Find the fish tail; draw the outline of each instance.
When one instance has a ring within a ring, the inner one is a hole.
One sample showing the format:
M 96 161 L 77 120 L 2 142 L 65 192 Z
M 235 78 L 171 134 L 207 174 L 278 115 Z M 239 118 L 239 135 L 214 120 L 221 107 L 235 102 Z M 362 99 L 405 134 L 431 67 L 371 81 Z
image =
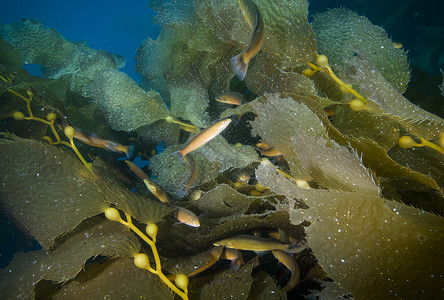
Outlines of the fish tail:
M 135 146 L 133 145 L 129 145 L 131 146 L 127 146 L 125 151 L 124 152 L 127 156 L 129 158 L 133 155 L 135 148 Z
M 233 126 L 237 126 L 240 120 L 243 115 L 244 114 L 240 114 L 233 116 L 232 119 Z
M 185 157 L 180 151 L 181 150 L 177 151 L 176 151 L 172 153 L 174 155 L 180 159 L 180 160 L 184 160 L 184 156 Z
M 249 62 L 245 62 L 243 58 L 243 56 L 244 52 L 241 53 L 235 56 L 230 59 L 230 63 L 233 71 L 239 78 L 240 80 L 244 80 L 248 67 Z

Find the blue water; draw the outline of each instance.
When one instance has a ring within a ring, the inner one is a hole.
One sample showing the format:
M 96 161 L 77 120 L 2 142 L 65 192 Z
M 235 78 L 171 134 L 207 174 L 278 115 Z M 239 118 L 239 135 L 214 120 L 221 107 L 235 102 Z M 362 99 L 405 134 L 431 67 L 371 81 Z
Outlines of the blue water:
M 0 24 L 6 24 L 19 21 L 23 18 L 29 18 L 39 21 L 44 25 L 55 29 L 67 39 L 73 41 L 86 41 L 88 46 L 95 49 L 100 49 L 124 56 L 127 64 L 121 70 L 138 82 L 140 77 L 135 71 L 135 52 L 146 38 L 156 39 L 160 31 L 160 27 L 151 24 L 150 20 L 154 14 L 153 10 L 148 7 L 149 0 L 136 0 L 126 1 L 116 0 L 104 1 L 88 0 L 66 1 L 47 0 L 33 1 L 17 0 L 13 1 L 2 1 L 0 8 Z M 39 75 L 39 66 L 29 66 L 26 68 L 36 75 Z

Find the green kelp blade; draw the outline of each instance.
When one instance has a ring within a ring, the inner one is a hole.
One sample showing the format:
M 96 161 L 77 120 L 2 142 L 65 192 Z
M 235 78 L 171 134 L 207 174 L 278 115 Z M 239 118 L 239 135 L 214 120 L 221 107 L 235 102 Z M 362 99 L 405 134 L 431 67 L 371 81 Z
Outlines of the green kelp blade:
M 231 269 L 218 273 L 209 283 L 203 285 L 200 292 L 200 299 L 246 299 L 253 281 L 252 274 L 253 268 L 259 264 L 256 258 L 250 262 L 242 266 L 239 270 L 235 271 Z
M 75 280 L 63 285 L 62 289 L 53 295 L 53 299 L 73 300 L 82 299 L 112 299 L 114 298 L 119 299 L 170 299 L 172 294 L 156 275 L 135 266 L 132 258 L 122 258 L 113 261 L 101 272 L 91 279 L 86 281 L 81 281 Z
M 0 151 L 2 155 L 0 162 L 0 171 L 3 187 L 0 192 L 2 204 L 7 214 L 18 222 L 22 228 L 29 232 L 46 250 L 51 247 L 55 238 L 60 235 L 75 228 L 81 221 L 89 217 L 102 213 L 105 206 L 103 194 L 96 187 L 93 179 L 94 175 L 75 158 L 71 154 L 50 145 L 46 145 L 36 141 L 23 139 L 13 136 L 14 140 L 0 139 Z
M 250 289 L 250 292 L 247 299 L 250 300 L 282 300 L 287 299 L 287 293 L 280 291 L 280 289 L 277 285 L 274 279 L 268 274 L 264 271 L 259 271 L 253 275 L 253 282 Z M 278 262 L 276 260 L 276 265 Z
M 131 215 L 139 221 L 156 223 L 172 210 L 148 198 L 143 198 L 127 190 L 105 173 L 101 174 L 99 167 L 92 173 L 73 155 L 54 146 L 46 145 L 36 141 L 19 138 L 12 135 L 7 135 L 10 139 L 0 139 L 0 148 L 3 158 L 0 162 L 0 177 L 3 183 L 3 187 L 0 192 L 2 204 L 8 215 L 17 221 L 22 228 L 28 232 L 46 249 L 52 247 L 56 237 L 70 231 L 86 218 L 103 213 L 106 208 L 113 204 Z
M 388 36 L 384 29 L 371 23 L 366 17 L 360 16 L 349 10 L 342 8 L 338 8 L 319 13 L 314 16 L 313 25 L 320 54 L 326 55 L 335 71 L 342 69 L 346 60 L 360 55 L 365 56 L 369 62 L 377 68 L 396 90 L 403 94 L 410 79 L 409 65 L 406 51 L 393 46 L 393 42 Z
M 224 137 L 219 135 L 200 148 L 187 155 L 191 155 L 196 163 L 197 175 L 191 186 L 199 186 L 215 178 L 221 173 L 230 168 L 242 168 L 259 161 L 256 151 L 250 146 L 235 147 L 227 142 Z M 180 193 L 186 187 L 194 172 L 190 158 L 182 160 L 172 153 L 180 149 L 176 147 L 169 147 L 163 152 L 151 158 L 149 167 L 157 176 L 153 181 L 158 184 L 175 197 L 184 196 Z
M 439 259 L 444 243 L 444 218 L 404 204 L 386 200 L 372 193 L 306 189 L 300 188 L 276 172 L 274 165 L 262 163 L 257 169 L 256 176 L 260 183 L 269 187 L 272 191 L 285 195 L 289 202 L 283 202 L 276 207 L 289 213 L 291 221 L 296 224 L 306 221 L 312 223 L 305 229 L 308 244 L 321 265 L 331 278 L 358 298 L 366 299 L 373 298 L 384 298 L 393 295 L 409 298 L 413 295 L 417 298 L 426 295 L 432 297 L 444 289 L 444 281 L 440 275 L 444 269 L 444 261 Z M 308 209 L 293 209 L 293 199 L 303 199 L 309 207 Z
M 34 286 L 41 280 L 50 280 L 56 282 L 64 282 L 75 277 L 83 268 L 85 263 L 89 258 L 101 255 L 111 257 L 132 257 L 133 253 L 138 253 L 140 249 L 140 241 L 123 226 L 115 222 L 97 218 L 93 218 L 81 224 L 81 228 L 74 230 L 65 241 L 54 250 L 48 252 L 44 250 L 17 254 L 7 268 L 1 270 L 0 277 L 0 291 L 5 298 L 20 298 L 25 299 L 34 297 Z

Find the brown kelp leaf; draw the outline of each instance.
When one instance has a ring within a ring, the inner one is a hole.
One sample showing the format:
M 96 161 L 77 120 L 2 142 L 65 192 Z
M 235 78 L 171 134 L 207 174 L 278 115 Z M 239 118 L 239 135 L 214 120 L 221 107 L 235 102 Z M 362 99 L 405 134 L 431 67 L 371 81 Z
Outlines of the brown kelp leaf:
M 331 124 L 339 130 L 343 134 L 353 138 L 368 138 L 374 141 L 387 151 L 397 144 L 395 143 L 399 137 L 399 131 L 400 125 L 393 120 L 385 116 L 374 115 L 365 111 L 355 112 L 347 107 L 338 106 L 335 110 L 334 116 L 330 116 Z
M 428 174 L 429 176 L 435 180 L 442 190 L 444 190 L 444 162 L 443 155 L 429 148 L 425 147 L 415 147 L 407 149 L 403 149 L 399 147 L 393 147 L 388 153 L 388 155 L 401 165 L 406 167 L 413 171 L 419 172 L 423 174 Z
M 31 140 L 22 139 L 9 135 L 14 140 L 6 139 L 0 139 L 0 148 L 3 158 L 0 162 L 0 176 L 4 187 L 0 190 L 2 205 L 9 215 L 13 218 L 27 231 L 47 250 L 51 247 L 56 237 L 75 228 L 82 220 L 101 213 L 112 203 L 142 222 L 156 222 L 173 210 L 153 200 L 143 198 L 123 188 L 112 179 L 104 174 L 100 175 L 100 168 L 92 173 L 79 162 L 73 155 L 54 146 L 44 144 Z
M 287 299 L 287 292 L 281 292 L 279 287 L 276 284 L 275 280 L 268 274 L 264 271 L 260 271 L 254 274 L 253 282 L 250 289 L 250 292 L 247 299 L 250 300 L 271 300 L 275 299 L 278 300 L 283 299 Z
M 340 73 L 341 78 L 349 83 L 357 86 L 364 97 L 369 99 L 368 105 L 371 113 L 376 114 L 381 114 L 392 119 L 397 122 L 407 130 L 413 134 L 420 136 L 426 139 L 432 139 L 437 137 L 440 132 L 444 132 L 444 119 L 427 111 L 412 103 L 407 99 L 390 84 L 378 69 L 363 57 L 355 56 L 345 61 L 343 69 Z
M 200 292 L 200 299 L 246 299 L 252 283 L 252 275 L 251 273 L 253 269 L 258 263 L 257 259 L 255 259 L 241 267 L 237 272 L 230 269 L 221 272 L 216 275 L 211 282 L 208 283 L 203 286 Z
M 94 218 L 82 223 L 81 227 L 88 227 L 84 230 L 76 230 L 70 234 L 69 238 L 66 240 L 54 250 L 46 252 L 45 250 L 23 253 L 16 255 L 10 265 L 1 271 L 0 280 L 0 291 L 5 298 L 26 298 L 33 297 L 35 284 L 41 280 L 51 280 L 57 282 L 63 282 L 73 278 L 81 271 L 86 260 L 90 258 L 100 255 L 112 257 L 131 257 L 134 253 L 138 253 L 140 249 L 140 243 L 136 237 L 132 234 L 123 226 L 117 223 L 102 219 Z
M 382 298 L 395 294 L 399 297 L 416 297 L 438 295 L 444 287 L 444 281 L 440 275 L 444 269 L 444 261 L 440 260 L 444 239 L 444 218 L 412 207 L 404 204 L 385 200 L 376 194 L 369 193 L 306 189 L 300 188 L 276 172 L 276 168 L 270 164 L 260 164 L 255 175 L 260 183 L 269 187 L 275 192 L 286 195 L 290 202 L 280 204 L 278 208 L 289 212 L 292 222 L 296 224 L 306 221 L 312 222 L 306 229 L 308 244 L 328 275 L 357 298 Z M 307 209 L 293 209 L 294 198 L 304 200 L 310 208 Z
M 331 138 L 342 145 L 350 146 L 357 151 L 358 154 L 362 156 L 362 160 L 363 164 L 378 176 L 395 179 L 404 178 L 417 182 L 427 187 L 440 191 L 441 189 L 434 179 L 424 174 L 411 169 L 398 163 L 389 156 L 385 150 L 372 139 L 363 137 L 355 138 L 342 134 L 338 129 L 333 126 L 325 115 L 318 115 L 322 120 Z
M 102 193 L 97 189 L 89 171 L 72 155 L 53 146 L 43 144 L 36 141 L 14 138 L 15 140 L 0 139 L 0 151 L 2 155 L 0 162 L 0 169 L 3 186 L 0 192 L 2 205 L 8 214 L 12 217 L 42 245 L 46 250 L 53 246 L 53 241 L 57 236 L 74 228 L 84 219 L 101 213 L 106 205 Z
M 172 297 L 171 293 L 163 283 L 159 279 L 156 275 L 135 266 L 132 258 L 121 258 L 112 261 L 102 272 L 90 280 L 86 281 L 72 281 L 62 287 L 63 288 L 54 295 L 52 299 L 70 299 L 74 300 L 81 299 L 160 299 L 169 299 Z
M 243 215 L 247 210 L 250 204 L 257 198 L 251 197 L 241 194 L 227 184 L 221 184 L 212 190 L 203 194 L 201 198 L 193 203 L 193 206 L 197 206 L 198 210 L 205 212 L 205 218 L 215 219 L 218 218 L 227 217 L 234 218 Z

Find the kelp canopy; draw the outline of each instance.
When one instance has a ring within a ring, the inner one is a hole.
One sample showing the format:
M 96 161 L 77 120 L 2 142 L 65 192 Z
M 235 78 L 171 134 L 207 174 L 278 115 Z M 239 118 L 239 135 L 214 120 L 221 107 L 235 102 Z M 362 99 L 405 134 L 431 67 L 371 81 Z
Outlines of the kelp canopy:
M 263 16 L 265 36 L 261 51 L 252 59 L 244 82 L 234 76 L 229 59 L 246 49 L 251 29 L 237 1 L 151 1 L 157 15 L 153 22 L 163 27 L 157 40 L 147 39 L 137 52 L 137 71 L 144 77 L 139 85 L 117 69 L 124 64 L 122 57 L 67 40 L 54 30 L 30 20 L 0 26 L 0 53 L 10 53 L 1 60 L 0 78 L 1 116 L 4 122 L 0 142 L 0 199 L 5 216 L 39 244 L 42 249 L 18 254 L 0 274 L 0 289 L 5 298 L 121 299 L 125 298 L 166 299 L 173 297 L 196 299 L 284 299 L 288 298 L 329 299 L 348 297 L 359 299 L 419 298 L 432 299 L 443 293 L 444 285 L 444 205 L 444 120 L 414 105 L 403 96 L 410 77 L 405 50 L 395 48 L 385 32 L 365 18 L 345 9 L 336 9 L 315 15 L 313 24 L 308 23 L 307 1 L 254 1 Z M 136 149 L 129 159 L 136 163 L 143 158 L 150 165 L 146 175 L 172 197 L 174 204 L 159 202 L 116 154 L 73 140 L 80 130 L 103 137 L 102 149 Z M 230 117 L 236 120 L 225 132 L 181 160 L 175 155 L 193 135 L 220 119 Z M 264 243 L 273 251 L 256 256 L 248 246 L 217 248 L 212 243 L 231 238 Z M 199 215 L 200 228 L 177 224 L 178 205 Z M 235 109 L 214 99 L 226 92 L 242 93 L 245 103 Z M 22 60 L 42 65 L 44 78 L 32 76 L 18 66 Z M 278 154 L 268 158 L 259 142 L 269 145 Z M 229 251 L 237 248 L 243 256 L 229 257 Z M 160 153 L 150 151 L 161 143 L 166 149 Z M 118 137 L 129 148 L 111 141 Z M 232 267 L 225 260 L 232 259 Z

